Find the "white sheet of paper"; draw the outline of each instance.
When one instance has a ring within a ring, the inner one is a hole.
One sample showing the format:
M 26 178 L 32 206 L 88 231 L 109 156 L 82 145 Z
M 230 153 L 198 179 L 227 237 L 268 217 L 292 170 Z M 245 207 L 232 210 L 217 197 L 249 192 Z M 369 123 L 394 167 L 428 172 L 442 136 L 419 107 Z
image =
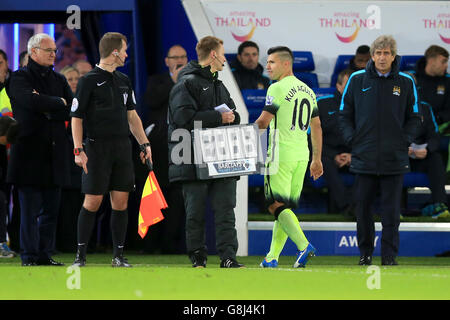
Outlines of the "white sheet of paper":
M 413 143 L 412 142 L 410 146 L 415 152 L 415 150 L 419 150 L 424 149 L 427 147 L 427 143 L 421 144 L 420 145 Z M 416 159 L 416 157 L 413 153 L 411 156 L 410 154 L 410 158 L 415 159 Z
M 409 146 L 414 150 L 426 149 L 425 148 L 427 147 L 427 143 L 422 144 L 418 145 L 418 144 L 413 143 Z
M 233 111 L 225 104 L 222 104 L 214 108 L 214 110 L 219 111 L 221 113 Z

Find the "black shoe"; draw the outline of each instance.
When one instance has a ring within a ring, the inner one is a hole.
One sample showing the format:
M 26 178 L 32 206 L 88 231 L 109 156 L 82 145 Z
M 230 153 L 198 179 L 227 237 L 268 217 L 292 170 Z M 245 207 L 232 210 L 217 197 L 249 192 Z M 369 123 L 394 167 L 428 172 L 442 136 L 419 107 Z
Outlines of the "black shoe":
M 385 265 L 389 265 L 393 266 L 398 265 L 398 264 L 394 256 L 384 256 L 386 257 L 382 257 L 382 263 L 380 264 Z
M 191 260 L 193 269 L 194 268 L 206 268 L 207 258 L 206 254 L 204 254 L 201 250 L 197 250 L 190 254 L 189 256 Z
M 37 266 L 37 263 L 35 262 L 22 262 L 22 266 Z
M 129 261 L 124 257 L 122 255 L 120 256 L 114 257 L 112 260 L 112 267 L 126 267 L 128 268 L 133 266 L 127 262 Z
M 55 266 L 64 266 L 64 263 L 60 262 L 58 262 L 52 259 L 53 258 L 49 258 L 47 259 L 42 259 L 38 260 L 37 265 Z
M 372 256 L 360 256 L 359 265 L 371 265 L 372 263 Z
M 245 268 L 245 265 L 238 263 L 236 260 L 229 258 L 226 259 L 221 261 L 220 268 Z
M 78 252 L 77 253 L 75 260 L 72 265 L 74 266 L 83 267 L 86 265 L 86 257 Z

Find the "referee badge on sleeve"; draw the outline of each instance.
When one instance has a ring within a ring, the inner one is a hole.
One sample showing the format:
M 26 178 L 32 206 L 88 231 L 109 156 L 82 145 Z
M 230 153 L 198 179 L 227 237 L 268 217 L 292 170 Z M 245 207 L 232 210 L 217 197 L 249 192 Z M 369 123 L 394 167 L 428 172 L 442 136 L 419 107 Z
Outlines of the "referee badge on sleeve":
M 79 104 L 77 98 L 74 98 L 72 101 L 71 111 L 74 112 L 78 109 Z
M 274 97 L 268 95 L 266 98 L 266 102 L 265 104 L 270 106 L 271 105 L 273 104 Z
M 123 93 L 124 105 L 128 104 L 127 103 L 128 95 L 128 93 Z

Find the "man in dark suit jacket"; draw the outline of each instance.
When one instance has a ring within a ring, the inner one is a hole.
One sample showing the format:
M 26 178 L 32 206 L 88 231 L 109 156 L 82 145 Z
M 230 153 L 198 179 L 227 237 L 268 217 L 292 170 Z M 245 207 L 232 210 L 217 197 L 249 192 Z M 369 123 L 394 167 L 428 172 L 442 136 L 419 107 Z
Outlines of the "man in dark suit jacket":
M 21 130 L 16 143 L 11 146 L 10 161 L 7 174 L 7 182 L 12 183 L 18 189 L 21 215 L 20 237 L 22 265 L 48 265 L 55 266 L 64 264 L 54 261 L 51 257 L 55 244 L 55 237 L 57 217 L 60 201 L 61 187 L 69 184 L 70 180 L 69 162 L 70 158 L 70 149 L 65 128 L 65 121 L 69 120 L 69 113 L 72 100 L 72 93 L 64 76 L 56 73 L 53 69 L 57 49 L 54 40 L 46 34 L 35 34 L 29 39 L 28 44 L 29 61 L 27 66 L 13 73 L 10 80 L 9 95 L 14 116 L 21 126 Z
M 185 217 L 184 202 L 179 200 L 182 199 L 181 185 L 177 183 L 169 183 L 168 172 L 169 161 L 168 156 L 168 133 L 167 114 L 169 103 L 169 97 L 170 91 L 177 81 L 179 72 L 188 62 L 186 50 L 180 45 L 174 45 L 169 50 L 165 59 L 165 63 L 168 69 L 168 72 L 153 75 L 148 78 L 147 89 L 145 95 L 145 104 L 148 109 L 148 120 L 145 126 L 155 124 L 154 129 L 150 132 L 149 138 L 152 142 L 153 156 L 152 156 L 154 172 L 168 204 L 168 208 L 164 210 L 165 219 L 160 223 L 152 227 L 152 231 L 153 236 L 145 238 L 144 250 L 151 253 L 160 251 L 165 254 L 184 253 L 185 249 L 182 244 L 184 241 L 184 221 Z

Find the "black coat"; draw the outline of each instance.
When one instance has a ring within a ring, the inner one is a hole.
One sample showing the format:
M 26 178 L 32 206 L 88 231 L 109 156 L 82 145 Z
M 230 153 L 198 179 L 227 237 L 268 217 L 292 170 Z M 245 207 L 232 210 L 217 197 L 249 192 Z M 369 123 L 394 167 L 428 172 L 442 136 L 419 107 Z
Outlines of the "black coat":
M 342 96 L 337 89 L 334 94 L 321 97 L 317 99 L 319 114 L 322 130 L 322 138 L 323 142 L 322 155 L 334 159 L 335 156 L 342 153 L 351 153 L 350 149 L 344 142 L 339 126 L 339 109 Z
M 166 187 L 169 185 L 168 176 L 168 168 L 169 164 L 168 155 L 168 130 L 167 117 L 169 101 L 169 94 L 174 85 L 174 83 L 168 72 L 161 74 L 157 74 L 149 77 L 144 101 L 147 108 L 147 121 L 145 121 L 145 127 L 151 124 L 156 124 L 149 136 L 152 148 L 152 158 L 154 171 L 159 183 L 162 187 Z
M 431 105 L 421 100 L 420 104 L 421 108 L 422 120 L 418 130 L 417 136 L 414 140 L 414 143 L 419 144 L 423 144 L 428 143 L 426 148 L 429 153 L 439 151 L 440 143 L 440 135 L 438 129 L 438 125 Z
M 19 122 L 21 129 L 17 142 L 11 146 L 10 158 L 7 175 L 7 182 L 20 186 L 52 187 L 57 186 L 68 186 L 70 182 L 70 161 L 73 161 L 73 156 L 71 151 L 65 124 L 69 119 L 70 108 L 73 96 L 69 86 L 64 76 L 54 71 L 52 67 L 45 67 L 38 64 L 30 58 L 27 67 L 20 69 L 12 74 L 8 92 L 10 99 L 14 118 Z M 61 96 L 68 102 L 66 107 L 62 101 Z M 32 90 L 36 91 L 40 94 L 35 94 Z
M 203 68 L 195 61 L 191 61 L 180 71 L 177 82 L 170 93 L 169 104 L 169 126 L 168 130 L 169 144 L 169 178 L 170 182 L 192 180 L 197 180 L 194 162 L 194 156 L 193 147 L 191 144 L 191 156 L 190 163 L 174 164 L 171 155 L 173 149 L 181 141 L 171 141 L 172 133 L 177 129 L 187 129 L 186 133 L 190 136 L 191 132 L 194 128 L 194 121 L 202 121 L 202 128 L 213 128 L 222 126 L 222 117 L 220 112 L 214 110 L 215 107 L 225 103 L 230 109 L 234 110 L 235 118 L 234 124 L 240 124 L 240 116 L 235 110 L 235 105 L 222 81 L 218 80 L 218 73 L 211 73 L 210 67 Z M 184 156 L 181 151 L 180 156 Z
M 236 59 L 236 60 L 232 62 L 231 67 L 233 75 L 238 85 L 241 90 L 248 89 L 267 89 L 270 85 L 270 79 L 262 74 L 264 70 L 263 68 L 259 63 L 256 69 L 251 70 L 243 67 L 241 63 Z
M 425 73 L 425 69 L 426 61 L 424 57 L 419 59 L 416 65 L 415 75 L 417 80 L 417 89 L 422 100 L 430 104 L 432 107 L 438 124 L 441 124 L 450 121 L 450 75 L 446 74 L 443 76 L 430 76 Z
M 350 77 L 344 91 L 341 103 L 339 124 L 345 143 L 352 149 L 352 159 L 350 170 L 355 173 L 385 175 L 406 173 L 410 171 L 408 152 L 408 148 L 416 136 L 420 121 L 420 115 L 417 92 L 412 77 L 399 71 L 399 65 L 400 57 L 397 56 L 393 63 L 391 72 L 387 78 L 379 76 L 371 59 L 365 69 L 354 73 Z

